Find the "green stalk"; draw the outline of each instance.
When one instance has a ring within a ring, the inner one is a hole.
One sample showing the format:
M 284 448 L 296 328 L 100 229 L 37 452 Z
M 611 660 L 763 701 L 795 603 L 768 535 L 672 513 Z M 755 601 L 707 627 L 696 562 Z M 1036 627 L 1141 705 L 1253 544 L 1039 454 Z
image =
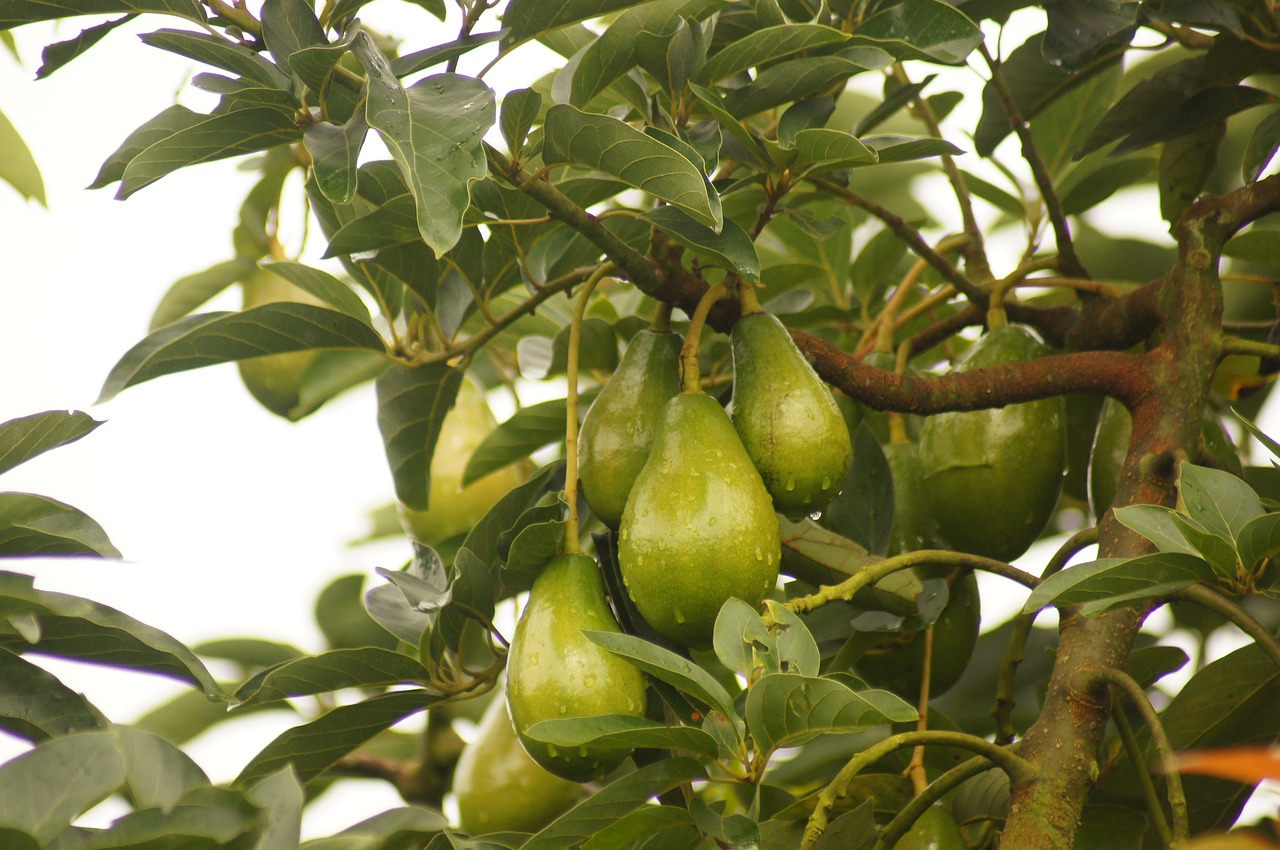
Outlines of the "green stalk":
M 729 292 L 729 286 L 722 280 L 708 289 L 699 302 L 692 317 L 681 353 L 682 377 L 682 393 L 691 394 L 701 393 L 701 376 L 697 358 L 700 342 L 701 332 L 712 306 Z
M 1114 711 L 1112 716 L 1127 754 L 1134 768 L 1144 798 L 1163 846 L 1168 847 L 1172 842 L 1172 834 L 1159 799 L 1158 794 L 1146 763 L 1142 749 L 1138 742 L 1132 726 L 1122 711 Z
M 597 268 L 588 279 L 579 293 L 570 330 L 567 359 L 566 436 L 566 478 L 564 488 L 564 498 L 568 505 L 568 514 L 562 547 L 565 554 L 574 555 L 581 554 L 579 539 L 579 518 L 577 504 L 578 379 L 582 324 L 589 298 L 599 282 L 617 268 L 611 263 L 605 263 Z

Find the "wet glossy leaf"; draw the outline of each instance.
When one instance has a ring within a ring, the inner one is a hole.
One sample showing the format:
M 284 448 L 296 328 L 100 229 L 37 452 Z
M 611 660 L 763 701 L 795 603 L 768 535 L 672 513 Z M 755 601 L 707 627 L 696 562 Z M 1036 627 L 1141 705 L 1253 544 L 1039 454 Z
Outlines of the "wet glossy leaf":
M 602 716 L 550 720 L 536 723 L 525 732 L 528 737 L 566 748 L 586 746 L 683 750 L 715 758 L 720 750 L 714 738 L 699 728 L 687 726 L 673 726 L 630 715 L 600 715 Z
M 753 647 L 761 645 L 769 651 L 777 648 L 758 611 L 740 599 L 731 598 L 725 602 L 717 616 L 713 634 L 713 648 L 717 657 L 728 669 L 743 675 L 749 675 L 755 667 Z
M 405 89 L 395 76 L 385 57 L 364 32 L 353 41 L 353 49 L 370 76 L 366 115 L 369 125 L 377 129 L 396 161 L 415 200 L 419 232 L 438 258 L 455 245 L 461 235 L 462 219 L 470 203 L 470 183 L 486 176 L 487 168 L 482 148 L 482 136 L 494 122 L 495 112 L 494 92 L 479 80 L 455 74 L 440 74 L 421 79 Z
M 5 472 L 44 452 L 79 440 L 103 423 L 80 411 L 53 410 L 13 419 L 0 424 L 0 473 Z
M 907 703 L 886 691 L 873 690 L 857 692 L 834 680 L 787 673 L 779 673 L 761 677 L 748 692 L 744 716 L 756 744 L 765 752 L 802 743 L 821 734 L 858 731 L 880 725 L 917 719 L 916 710 Z
M 1051 604 L 1059 606 L 1084 603 L 1124 595 L 1135 604 L 1143 599 L 1167 595 L 1171 585 L 1199 583 L 1216 584 L 1216 576 L 1209 564 L 1197 556 L 1180 553 L 1161 552 L 1132 559 L 1103 559 L 1075 565 L 1047 579 L 1034 590 L 1022 609 L 1024 613 L 1031 613 Z
M 109 373 L 98 400 L 103 403 L 129 387 L 165 375 L 196 368 L 276 353 L 316 348 L 363 349 L 381 352 L 385 347 L 381 337 L 366 324 L 345 314 L 308 304 L 277 302 L 242 311 L 203 313 L 178 320 L 153 332 L 127 352 Z
M 708 673 L 688 659 L 666 649 L 631 635 L 584 630 L 583 634 L 595 644 L 626 659 L 644 671 L 705 703 L 728 718 L 736 717 L 733 707 L 733 700 L 723 686 Z
M 746 282 L 760 282 L 760 263 L 753 241 L 741 227 L 732 221 L 725 221 L 722 230 L 718 233 L 695 221 L 686 213 L 675 207 L 662 207 L 645 214 L 644 218 L 701 257 L 706 265 L 719 266 L 735 273 Z
M 77 732 L 103 728 L 107 722 L 100 712 L 83 696 L 65 685 L 52 674 L 6 650 L 0 650 L 0 730 L 34 743 Z
M 313 721 L 287 730 L 272 741 L 247 764 L 234 781 L 233 787 L 251 787 L 288 764 L 292 765 L 299 782 L 306 785 L 343 757 L 376 735 L 409 716 L 417 713 L 445 699 L 439 695 L 420 690 L 407 690 L 380 695 L 361 702 L 335 708 Z
M 429 678 L 429 672 L 417 660 L 396 651 L 372 647 L 333 650 L 319 655 L 295 659 L 261 672 L 242 685 L 236 692 L 235 699 L 240 707 L 272 702 L 299 696 L 308 696 L 351 688 L 377 688 L 409 683 L 425 683 Z
M 1046 8 L 1048 23 L 1044 37 L 1043 50 L 1045 59 L 1052 64 L 1073 72 L 1084 66 L 1108 43 L 1127 34 L 1136 26 L 1138 11 L 1136 4 L 1111 0 L 1064 0 Z
M 812 635 L 798 615 L 773 600 L 765 600 L 765 604 L 777 625 L 774 630 L 779 659 L 783 663 L 785 672 L 792 672 L 807 676 L 817 676 L 821 661 L 820 651 Z
M 724 225 L 718 199 L 710 188 L 698 167 L 674 149 L 612 117 L 582 112 L 566 104 L 558 104 L 547 111 L 543 157 L 547 164 L 574 164 L 600 171 L 682 209 L 696 221 L 718 231 Z
M 0 557 L 9 556 L 86 555 L 113 558 L 122 557 L 99 524 L 79 509 L 48 497 L 22 492 L 0 492 Z
M 30 200 L 34 199 L 42 205 L 46 205 L 44 186 L 36 161 L 17 130 L 5 115 L 0 111 L 0 181 L 6 182 L 24 198 Z
M 379 413 L 378 421 L 398 500 L 416 510 L 428 510 L 431 460 L 445 416 L 453 406 L 463 377 L 462 372 L 442 363 L 416 368 L 395 365 L 380 376 L 376 383 Z

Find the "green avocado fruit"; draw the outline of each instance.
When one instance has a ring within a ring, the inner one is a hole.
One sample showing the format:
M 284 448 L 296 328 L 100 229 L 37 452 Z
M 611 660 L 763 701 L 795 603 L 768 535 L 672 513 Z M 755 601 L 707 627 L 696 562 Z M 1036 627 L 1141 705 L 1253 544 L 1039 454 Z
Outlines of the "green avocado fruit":
M 621 631 L 605 597 L 599 568 L 593 558 L 585 555 L 560 555 L 553 558 L 534 581 L 508 653 L 507 702 L 515 729 L 525 750 L 541 766 L 559 777 L 581 782 L 597 778 L 616 768 L 630 754 L 627 749 L 603 747 L 560 748 L 526 736 L 532 725 L 547 720 L 619 714 L 644 716 L 647 684 L 644 674 L 624 659 L 592 643 L 582 631 Z
M 770 494 L 776 510 L 793 519 L 819 511 L 840 491 L 851 466 L 852 450 L 848 427 L 832 393 L 794 343 L 785 326 L 775 317 L 765 312 L 744 313 L 734 325 L 730 335 L 734 373 L 732 422 Z
M 968 846 L 952 814 L 942 806 L 934 805 L 927 809 L 895 844 L 893 850 L 966 850 Z
M 529 477 L 530 470 L 528 462 L 515 463 L 494 471 L 464 487 L 461 480 L 472 455 L 497 424 L 480 387 L 469 380 L 463 380 L 454 406 L 445 417 L 437 440 L 430 467 L 429 508 L 425 511 L 414 510 L 402 504 L 398 506 L 405 531 L 421 543 L 434 546 L 456 535 L 469 531 L 497 501 Z
M 781 557 L 779 522 L 768 492 L 725 411 L 714 399 L 700 392 L 678 394 L 667 405 L 649 457 L 628 500 L 619 532 L 619 567 L 629 595 L 641 615 L 664 637 L 685 647 L 709 646 L 719 608 L 734 596 L 755 607 L 776 585 Z
M 980 596 L 976 577 L 971 570 L 957 574 L 949 584 L 949 598 L 933 627 L 933 650 L 930 668 L 930 699 L 941 696 L 961 679 L 976 646 L 981 621 Z M 923 674 L 926 642 L 924 632 L 917 631 L 893 633 L 854 662 L 854 672 L 874 687 L 889 690 L 911 701 L 918 700 Z M 921 575 L 936 574 L 937 568 L 919 568 Z
M 644 329 L 631 339 L 618 367 L 587 412 L 579 434 L 578 451 L 579 473 L 583 495 L 592 511 L 608 527 L 616 530 L 620 524 L 627 497 L 648 455 L 656 427 L 666 403 L 680 391 L 679 362 L 682 339 L 677 333 Z
M 291 413 L 298 405 L 302 381 L 318 354 L 314 349 L 272 354 L 237 362 L 242 381 L 253 397 L 268 410 L 284 418 L 294 419 Z M 288 302 L 323 306 L 324 302 L 280 276 L 264 268 L 259 268 L 242 282 L 243 306 L 245 310 L 271 303 Z
M 508 713 L 506 700 L 500 696 L 490 701 L 481 719 L 474 739 L 467 745 L 457 763 L 453 781 L 461 829 L 472 835 L 511 831 L 532 833 L 540 830 L 557 817 L 574 806 L 584 795 L 584 788 L 578 783 L 558 777 L 538 765 L 525 751 L 518 739 Z
M 1065 403 L 1059 396 L 992 409 L 942 413 L 928 417 L 922 426 L 919 447 L 926 496 L 942 537 L 953 549 L 1008 562 L 1022 555 L 1044 530 L 1055 509 L 1063 484 L 1067 447 Z M 1044 355 L 1048 350 L 1036 334 L 1024 325 L 1009 325 L 985 334 L 970 349 L 956 371 L 963 372 L 1030 360 Z

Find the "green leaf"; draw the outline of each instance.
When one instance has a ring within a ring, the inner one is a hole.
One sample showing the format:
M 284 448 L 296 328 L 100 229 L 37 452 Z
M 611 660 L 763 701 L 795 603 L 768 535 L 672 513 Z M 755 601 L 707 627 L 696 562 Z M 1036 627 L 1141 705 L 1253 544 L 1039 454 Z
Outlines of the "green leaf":
M 1220 147 L 1226 135 L 1226 121 L 1223 119 L 1206 123 L 1174 138 L 1168 139 L 1161 147 L 1157 172 L 1161 216 L 1173 226 L 1204 189 L 1217 162 Z
M 43 182 L 37 165 L 33 156 L 17 130 L 4 114 L 0 111 L 0 179 L 9 184 L 25 199 L 34 200 L 47 207 Z
M 431 460 L 445 416 L 454 404 L 464 375 L 461 371 L 443 364 L 435 364 L 417 368 L 396 365 L 390 368 L 377 379 L 378 421 L 398 500 L 414 510 L 428 510 Z
M 756 745 L 765 753 L 781 747 L 797 745 L 823 734 L 859 731 L 884 724 L 915 720 L 918 714 L 909 704 L 886 691 L 855 691 L 835 680 L 788 673 L 777 673 L 761 677 L 748 692 L 744 715 Z
M 243 675 L 288 662 L 306 655 L 302 650 L 291 644 L 257 638 L 231 638 L 205 641 L 192 648 L 200 656 L 228 661 L 240 668 Z
M 776 642 L 779 658 L 784 665 L 784 672 L 797 673 L 804 676 L 818 676 L 821 660 L 821 654 L 814 638 L 800 617 L 789 609 L 773 600 L 765 600 L 765 604 L 775 622 Z
M 1234 541 L 1212 532 L 1207 531 L 1197 523 L 1180 513 L 1175 513 L 1172 517 L 1182 534 L 1204 560 L 1208 561 L 1220 575 L 1231 578 L 1236 578 L 1239 556 L 1235 549 Z
M 959 155 L 965 152 L 951 143 L 940 139 L 907 137 L 890 135 L 867 136 L 862 141 L 876 156 L 876 164 L 887 164 L 945 155 Z
M 492 472 L 518 461 L 546 446 L 564 439 L 566 400 L 554 399 L 522 408 L 488 434 L 469 459 L 462 480 L 464 487 Z
M 523 88 L 508 92 L 503 98 L 500 117 L 500 128 L 512 157 L 518 158 L 529 131 L 541 112 L 543 101 L 542 95 L 533 89 Z
M 407 690 L 380 695 L 358 703 L 337 707 L 311 722 L 287 730 L 272 741 L 247 764 L 233 782 L 233 787 L 245 788 L 252 787 L 288 764 L 292 765 L 300 784 L 308 784 L 340 759 L 376 735 L 409 716 L 448 698 L 421 690 Z
M 713 84 L 737 73 L 755 67 L 762 67 L 784 57 L 832 44 L 847 41 L 849 36 L 835 28 L 813 24 L 784 24 L 756 30 L 725 47 L 709 59 L 697 76 L 700 83 Z
M 368 125 L 363 114 L 358 112 L 344 124 L 340 125 L 324 122 L 312 123 L 304 132 L 304 144 L 311 159 L 317 184 L 322 194 L 333 203 L 342 204 L 350 203 L 355 196 L 357 188 L 357 160 L 368 131 Z
M 18 492 L 0 492 L 0 556 L 85 555 L 118 558 L 122 557 L 99 524 L 77 508 L 44 496 Z
M 430 67 L 441 64 L 465 55 L 478 47 L 498 41 L 504 36 L 505 30 L 470 35 L 391 59 L 390 63 L 393 73 L 400 78 L 408 76 Z
M 363 349 L 381 352 L 386 349 L 381 337 L 367 325 L 348 315 L 309 304 L 274 302 L 243 311 L 203 313 L 184 318 L 155 331 L 128 351 L 109 373 L 98 400 L 101 404 L 129 387 L 167 374 L 275 353 L 313 349 Z
M 265 149 L 297 140 L 301 135 L 290 112 L 268 106 L 257 106 L 200 116 L 193 122 L 152 143 L 133 157 L 125 166 L 116 198 L 123 199 L 180 168 Z
M 0 827 L 15 828 L 35 838 L 43 848 L 67 828 L 76 817 L 121 787 L 127 777 L 127 766 L 116 735 L 109 731 L 92 731 L 54 738 L 0 766 L 0 786 L 6 790 L 0 797 Z
M 246 799 L 262 811 L 258 836 L 252 850 L 297 850 L 301 831 L 302 810 L 305 800 L 304 791 L 291 768 L 285 767 L 264 779 L 245 793 Z
M 602 172 L 684 210 L 696 221 L 718 231 L 723 227 L 723 220 L 718 198 L 696 165 L 672 148 L 614 118 L 604 115 L 584 113 L 565 103 L 550 107 L 546 116 L 543 158 L 547 165 L 576 164 Z
M 188 315 L 228 288 L 250 276 L 257 268 L 256 262 L 244 257 L 218 263 L 204 270 L 180 278 L 171 285 L 156 307 L 149 323 L 148 332 L 152 332 Z
M 809 175 L 861 165 L 874 164 L 878 159 L 877 153 L 846 132 L 822 128 L 800 130 L 795 137 L 796 160 L 790 166 L 793 171 Z
M 1121 189 L 1149 179 L 1154 171 L 1152 157 L 1136 156 L 1117 160 L 1103 159 L 1094 168 L 1082 164 L 1073 170 L 1060 182 L 1059 193 L 1064 213 L 1068 215 L 1078 215 L 1100 204 Z
M 761 70 L 753 82 L 744 87 L 727 92 L 724 104 L 731 114 L 741 119 L 786 103 L 802 100 L 826 91 L 836 83 L 868 70 L 876 70 L 891 63 L 893 57 L 876 47 L 846 47 L 838 54 L 786 60 Z
M 284 68 L 290 68 L 290 56 L 304 48 L 327 44 L 324 30 L 315 14 L 310 0 L 274 0 L 263 5 L 261 15 L 264 42 L 277 63 Z
M 1132 505 L 1114 509 L 1115 517 L 1123 525 L 1152 541 L 1161 552 L 1187 554 L 1198 557 L 1198 551 L 1186 539 L 1174 519 L 1175 511 L 1169 508 L 1153 505 Z
M 223 37 L 183 30 L 164 29 L 139 36 L 146 44 L 196 60 L 230 72 L 265 87 L 287 89 L 290 81 L 282 71 L 245 45 Z
M 1235 236 L 1226 243 L 1223 252 L 1224 256 L 1256 263 L 1275 264 L 1280 263 L 1280 229 L 1255 227 Z
M 760 261 L 750 236 L 735 222 L 726 219 L 722 230 L 718 233 L 692 219 L 688 214 L 674 206 L 664 206 L 645 214 L 644 218 L 703 259 L 705 265 L 719 266 L 733 272 L 747 282 L 756 283 L 760 281 Z
M 543 0 L 512 0 L 503 16 L 503 26 L 509 30 L 507 39 L 514 45 L 537 37 L 543 33 L 639 4 L 644 0 L 567 0 L 557 3 L 548 3 Z
M 349 286 L 325 271 L 293 261 L 276 261 L 262 266 L 267 270 L 285 279 L 307 292 L 317 297 L 339 311 L 359 320 L 372 328 L 372 321 L 367 307 Z
M 85 697 L 65 685 L 54 675 L 6 650 L 0 650 L 0 729 L 32 743 L 39 743 L 47 739 L 105 727 L 105 718 Z
M 1065 0 L 1046 7 L 1048 24 L 1044 37 L 1043 51 L 1046 60 L 1071 72 L 1080 69 L 1109 42 L 1127 32 L 1130 38 L 1137 22 L 1138 4 L 1114 0 Z
M 690 82 L 689 89 L 718 123 L 722 130 L 727 131 L 740 143 L 742 150 L 755 166 L 771 171 L 775 166 L 769 157 L 761 140 L 752 134 L 750 130 L 731 113 L 715 92 Z
M 88 842 L 76 845 L 86 850 L 140 850 L 164 845 L 183 847 L 231 847 L 252 832 L 260 817 L 258 810 L 247 801 L 242 793 L 225 789 L 208 787 L 198 789 L 172 807 L 141 808 L 116 819 L 109 829 Z
M 756 666 L 756 654 L 761 647 L 768 651 L 776 650 L 776 645 L 758 611 L 747 603 L 735 597 L 727 600 L 722 606 L 716 618 L 713 635 L 713 648 L 718 659 L 730 670 L 743 675 L 750 675 Z
M 34 589 L 32 577 L 0 571 L 0 609 L 5 612 L 9 627 L 0 619 L 0 647 L 16 653 L 29 651 L 167 676 L 199 687 L 209 699 L 221 698 L 222 690 L 196 655 L 184 645 L 168 634 L 138 621 L 112 608 L 80 597 Z M 21 635 L 14 632 L 21 625 Z
M 1280 110 L 1273 110 L 1256 127 L 1249 141 L 1242 159 L 1242 178 L 1247 185 L 1255 182 L 1266 168 L 1280 147 Z
M 391 198 L 366 214 L 348 220 L 333 233 L 325 253 L 325 258 L 375 250 L 418 241 L 420 237 L 417 226 L 416 203 L 408 192 Z
M 682 750 L 714 758 L 719 755 L 719 745 L 713 737 L 699 728 L 687 726 L 673 726 L 630 715 L 603 715 L 599 716 L 548 720 L 533 724 L 525 733 L 528 737 L 560 747 L 573 748 L 585 746 L 666 749 Z
M 382 812 L 353 825 L 315 846 L 317 850 L 385 850 L 437 846 L 434 842 L 429 845 L 421 844 L 422 840 L 442 832 L 449 824 L 438 811 L 416 807 L 403 807 Z M 314 842 L 308 842 L 305 846 L 310 850 Z
M 1249 521 L 1240 532 L 1236 540 L 1236 547 L 1239 553 L 1241 563 L 1247 571 L 1253 572 L 1261 568 L 1266 560 L 1280 554 L 1280 514 L 1267 514 Z
M 42 63 L 36 73 L 36 79 L 44 79 L 91 48 L 115 28 L 134 19 L 136 15 L 130 14 L 85 29 L 72 39 L 47 45 L 42 52 Z
M 134 13 L 151 12 L 179 16 L 195 22 L 205 22 L 205 16 L 198 0 L 6 0 L 0 7 L 0 29 L 7 29 L 28 23 L 89 14 Z
M 172 699 L 152 708 L 134 722 L 133 727 L 150 732 L 177 746 L 184 744 L 218 724 L 231 718 L 226 704 L 212 702 L 196 691 L 183 691 Z M 278 709 L 293 710 L 288 704 L 268 706 L 266 710 Z
M 594 835 L 641 807 L 651 798 L 679 785 L 706 776 L 703 768 L 694 760 L 687 758 L 670 758 L 648 765 L 623 776 L 601 789 L 539 832 L 522 845 L 522 850 L 567 850 L 580 846 Z
M 373 647 L 340 649 L 289 661 L 259 673 L 240 687 L 234 697 L 239 707 L 261 704 L 301 696 L 308 696 L 351 688 L 377 688 L 409 683 L 423 684 L 430 679 L 429 672 L 415 659 L 395 651 Z
M 693 821 L 687 810 L 679 806 L 667 805 L 646 805 L 638 808 L 597 832 L 581 845 L 581 850 L 624 850 L 635 846 L 643 840 L 660 841 L 657 837 L 666 830 L 693 827 Z
M 1265 511 L 1256 493 L 1240 478 L 1227 472 L 1185 462 L 1180 465 L 1179 488 L 1182 503 L 1186 512 L 1193 521 L 1208 531 L 1228 541 L 1234 541 L 1249 522 L 1263 515 Z
M 150 732 L 125 726 L 115 726 L 111 728 L 117 737 L 117 744 L 125 759 L 127 774 L 126 782 L 134 805 L 138 808 L 171 808 L 189 793 L 209 785 L 209 780 L 201 768 L 188 756 L 172 744 Z
M 583 634 L 595 644 L 626 659 L 642 670 L 703 702 L 729 719 L 736 718 L 732 699 L 724 687 L 702 668 L 680 655 L 631 635 L 616 633 L 583 630 Z
M 5 472 L 49 450 L 75 442 L 91 432 L 103 423 L 80 411 L 53 410 L 14 419 L 0 424 L 0 474 Z
M 899 60 L 913 59 L 955 65 L 961 65 L 982 40 L 982 33 L 975 23 L 952 5 L 936 0 L 905 0 L 871 16 L 860 24 L 852 37 L 852 43 L 872 45 L 888 52 Z
M 1049 605 L 1064 606 L 1124 595 L 1135 604 L 1142 599 L 1168 595 L 1169 585 L 1199 583 L 1216 584 L 1216 576 L 1211 566 L 1198 556 L 1174 552 L 1161 552 L 1130 559 L 1102 559 L 1072 566 L 1042 582 L 1031 594 L 1022 609 L 1023 613 L 1033 613 Z
M 369 125 L 377 129 L 395 159 L 415 200 L 419 233 L 439 258 L 459 241 L 463 217 L 470 204 L 470 184 L 487 176 L 487 166 L 482 147 L 483 135 L 495 121 L 494 92 L 479 80 L 456 74 L 442 74 L 426 77 L 405 89 L 395 76 L 386 59 L 366 33 L 360 33 L 352 45 L 370 77 L 366 114 Z
M 826 529 L 807 518 L 798 522 L 780 518 L 783 564 L 789 570 L 801 569 L 812 574 L 814 566 L 837 571 L 850 576 L 879 561 L 878 557 L 872 555 L 862 546 L 846 537 Z M 808 562 L 809 568 L 798 565 L 798 561 Z
M 893 493 L 892 474 L 883 450 L 868 424 L 864 421 L 853 435 L 853 458 L 850 470 L 840 492 L 824 511 L 823 522 L 831 531 L 849 538 L 864 547 L 870 553 L 882 556 L 887 552 L 891 537 L 893 518 Z
M 1076 153 L 1095 128 L 1112 102 L 1122 76 L 1122 69 L 1118 63 L 1113 63 L 1064 92 L 1042 110 L 1030 123 L 1037 150 L 1051 175 L 1058 176 L 1070 165 Z

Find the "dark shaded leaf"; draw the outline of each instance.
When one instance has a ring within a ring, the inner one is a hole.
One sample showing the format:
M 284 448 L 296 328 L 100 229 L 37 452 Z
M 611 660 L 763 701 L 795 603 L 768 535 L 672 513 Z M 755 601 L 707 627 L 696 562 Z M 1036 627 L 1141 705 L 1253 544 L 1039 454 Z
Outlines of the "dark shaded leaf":
M 745 281 L 754 283 L 760 280 L 760 263 L 754 244 L 746 231 L 734 222 L 726 220 L 722 230 L 718 233 L 695 221 L 683 211 L 675 207 L 665 206 L 645 214 L 644 218 L 701 257 L 706 265 L 717 265 L 735 273 Z
M 525 732 L 528 737 L 561 747 L 574 748 L 585 746 L 682 750 L 714 758 L 719 755 L 719 746 L 714 738 L 699 728 L 687 726 L 672 726 L 632 715 L 602 715 L 598 716 L 549 720 L 536 723 Z
M 1139 4 L 1130 0 L 1058 0 L 1045 6 L 1048 22 L 1044 37 L 1042 49 L 1045 60 L 1051 64 L 1069 71 L 1077 70 L 1088 64 L 1108 43 L 1121 36 L 1126 43 L 1137 23 Z
M 293 261 L 280 260 L 264 265 L 263 268 L 283 278 L 301 289 L 322 300 L 332 307 L 356 319 L 372 328 L 372 321 L 367 307 L 348 285 L 322 270 Z
M 1242 179 L 1247 185 L 1255 182 L 1266 168 L 1280 147 L 1280 109 L 1272 112 L 1257 125 L 1250 139 L 1242 160 Z
M 342 125 L 320 122 L 312 124 L 305 130 L 303 140 L 308 153 L 311 157 L 317 185 L 324 196 L 334 203 L 348 203 L 354 198 L 358 183 L 357 160 L 368 131 L 368 125 L 363 114 L 358 112 L 351 119 Z
M 6 650 L 0 650 L 0 729 L 33 743 L 73 733 L 104 728 L 107 722 L 99 711 L 82 695 L 67 687 L 52 674 Z
M 859 731 L 893 722 L 904 722 L 917 719 L 916 709 L 887 691 L 871 690 L 856 692 L 836 680 L 785 673 L 762 676 L 748 692 L 744 715 L 754 740 L 762 752 L 770 752 L 780 747 L 794 746 L 826 733 Z
M 532 89 L 522 88 L 507 93 L 503 98 L 499 122 L 502 134 L 507 144 L 509 153 L 518 159 L 527 134 L 541 112 L 543 101 L 542 95 Z
M 417 368 L 396 365 L 390 368 L 377 379 L 378 421 L 398 500 L 414 510 L 428 510 L 431 460 L 445 416 L 454 404 L 464 375 L 461 371 L 443 364 L 435 364 Z
M 115 28 L 134 19 L 136 15 L 130 14 L 85 29 L 72 39 L 47 45 L 42 52 L 42 63 L 36 72 L 36 79 L 44 79 L 91 48 Z
M 372 647 L 333 650 L 319 655 L 292 660 L 262 672 L 245 683 L 235 693 L 237 708 L 277 701 L 299 696 L 308 696 L 350 688 L 377 688 L 409 683 L 424 684 L 429 678 L 429 673 L 417 660 L 396 651 Z
M 198 0 L 7 0 L 0 8 L 0 29 L 7 29 L 27 23 L 91 14 L 132 13 L 151 12 L 179 16 L 195 22 L 203 22 L 206 18 Z
M 1168 594 L 1171 585 L 1201 582 L 1212 584 L 1217 582 L 1212 567 L 1198 556 L 1179 553 L 1162 552 L 1131 559 L 1103 559 L 1083 564 L 1077 564 L 1047 579 L 1033 591 L 1023 608 L 1023 613 L 1031 613 L 1051 604 L 1059 606 L 1089 602 L 1123 595 L 1135 604 L 1146 598 L 1154 598 Z
M 961 64 L 982 40 L 982 32 L 965 14 L 951 5 L 937 0 L 906 0 L 874 14 L 859 25 L 852 38 L 852 43 L 870 45 L 886 51 L 898 59 L 912 59 L 956 65 Z
M 513 45 L 539 36 L 543 33 L 639 4 L 642 0 L 567 0 L 557 3 L 548 3 L 543 0 L 512 0 L 503 17 L 503 24 L 509 31 L 507 38 Z
M 261 15 L 263 38 L 269 51 L 281 67 L 290 69 L 290 57 L 302 49 L 327 43 L 324 31 L 312 7 L 310 0 L 273 0 L 263 5 Z

